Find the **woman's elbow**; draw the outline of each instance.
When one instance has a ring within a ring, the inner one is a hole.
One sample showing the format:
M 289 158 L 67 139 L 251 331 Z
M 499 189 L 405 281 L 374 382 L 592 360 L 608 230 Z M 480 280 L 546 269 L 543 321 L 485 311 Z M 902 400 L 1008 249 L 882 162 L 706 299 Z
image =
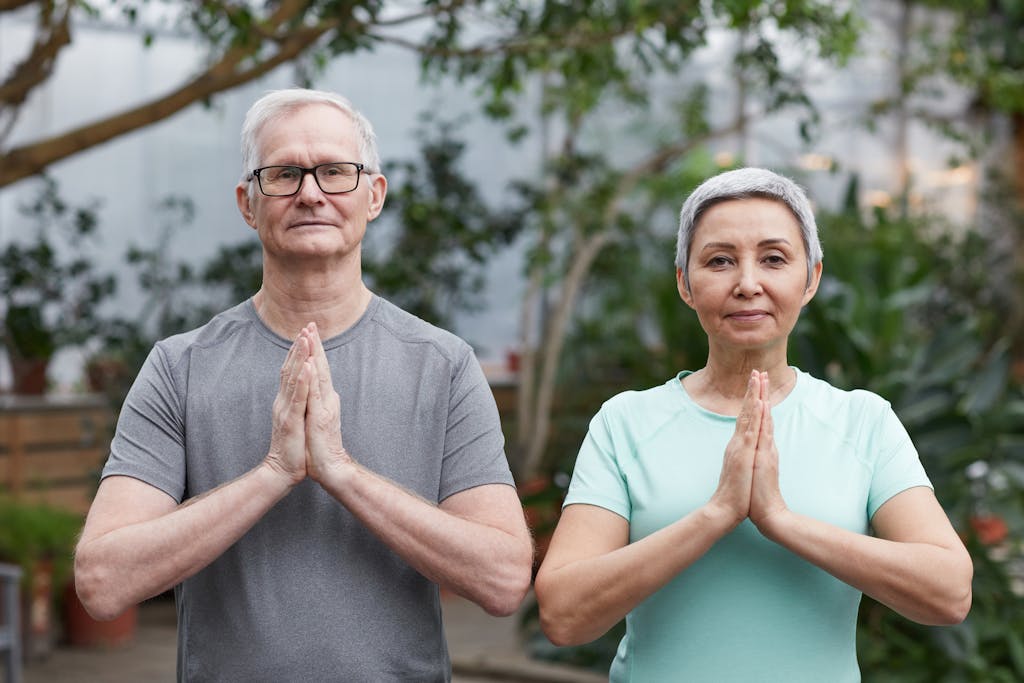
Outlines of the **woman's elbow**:
M 965 588 L 956 596 L 946 601 L 942 608 L 937 615 L 937 621 L 936 625 L 948 626 L 962 623 L 968 615 L 972 605 L 973 597 L 972 587 L 969 581 Z
M 565 596 L 542 572 L 538 576 L 535 583 L 535 589 L 538 605 L 541 630 L 551 643 L 560 647 L 579 645 L 594 640 L 586 635 L 582 630 L 583 623 L 578 619 L 579 611 L 573 609 L 557 596 Z
M 945 591 L 937 591 L 929 606 L 927 615 L 916 620 L 922 623 L 935 626 L 948 626 L 962 623 L 968 615 L 972 605 L 973 597 L 972 585 L 973 577 L 973 565 L 968 554 L 965 562 L 961 563 L 959 568 L 951 570 L 949 575 L 954 578 Z

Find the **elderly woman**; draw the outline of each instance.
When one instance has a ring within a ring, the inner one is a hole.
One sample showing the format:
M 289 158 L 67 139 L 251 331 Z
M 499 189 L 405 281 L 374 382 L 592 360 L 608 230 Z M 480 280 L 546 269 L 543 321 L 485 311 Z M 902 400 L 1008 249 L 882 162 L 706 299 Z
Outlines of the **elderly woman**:
M 696 189 L 682 207 L 676 259 L 678 291 L 708 334 L 709 354 L 703 369 L 681 372 L 659 387 L 614 396 L 594 417 L 578 457 L 562 515 L 535 584 L 544 631 L 556 645 L 580 644 L 599 637 L 625 616 L 627 627 L 611 669 L 611 681 L 840 683 L 860 680 L 855 645 L 855 625 L 862 592 L 913 620 L 927 624 L 954 624 L 964 619 L 971 604 L 972 561 L 935 497 L 912 441 L 887 402 L 869 391 L 842 391 L 787 364 L 787 341 L 801 310 L 814 296 L 822 273 L 822 251 L 808 198 L 793 181 L 766 170 L 749 168 L 716 175 Z

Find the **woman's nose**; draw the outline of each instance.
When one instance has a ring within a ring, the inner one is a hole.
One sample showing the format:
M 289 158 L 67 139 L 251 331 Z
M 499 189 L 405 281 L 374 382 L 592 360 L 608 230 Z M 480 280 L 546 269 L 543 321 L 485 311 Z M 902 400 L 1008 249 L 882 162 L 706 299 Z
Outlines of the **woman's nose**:
M 746 298 L 760 294 L 762 290 L 759 277 L 756 268 L 752 265 L 742 265 L 738 270 L 738 277 L 734 289 L 734 295 Z

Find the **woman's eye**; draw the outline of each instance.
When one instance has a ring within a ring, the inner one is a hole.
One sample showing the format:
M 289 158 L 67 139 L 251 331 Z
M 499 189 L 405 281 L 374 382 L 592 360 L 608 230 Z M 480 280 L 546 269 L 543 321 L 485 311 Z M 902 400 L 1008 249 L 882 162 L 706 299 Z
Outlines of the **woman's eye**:
M 765 256 L 765 261 L 771 265 L 782 265 L 786 263 L 786 259 L 783 256 L 776 254 L 772 255 Z
M 717 256 L 712 258 L 708 261 L 708 265 L 712 267 L 724 266 L 730 263 L 729 259 L 723 256 Z

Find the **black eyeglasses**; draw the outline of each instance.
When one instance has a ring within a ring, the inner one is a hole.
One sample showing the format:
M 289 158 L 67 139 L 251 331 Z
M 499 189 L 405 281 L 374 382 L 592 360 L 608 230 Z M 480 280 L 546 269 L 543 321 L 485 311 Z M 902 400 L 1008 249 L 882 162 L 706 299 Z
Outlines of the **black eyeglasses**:
M 364 164 L 352 162 L 333 162 L 322 164 L 309 168 L 291 165 L 281 165 L 262 167 L 251 172 L 256 178 L 261 192 L 267 196 L 291 196 L 298 192 L 306 174 L 312 174 L 320 190 L 327 194 L 337 194 L 350 192 L 358 188 L 359 178 L 364 169 Z

